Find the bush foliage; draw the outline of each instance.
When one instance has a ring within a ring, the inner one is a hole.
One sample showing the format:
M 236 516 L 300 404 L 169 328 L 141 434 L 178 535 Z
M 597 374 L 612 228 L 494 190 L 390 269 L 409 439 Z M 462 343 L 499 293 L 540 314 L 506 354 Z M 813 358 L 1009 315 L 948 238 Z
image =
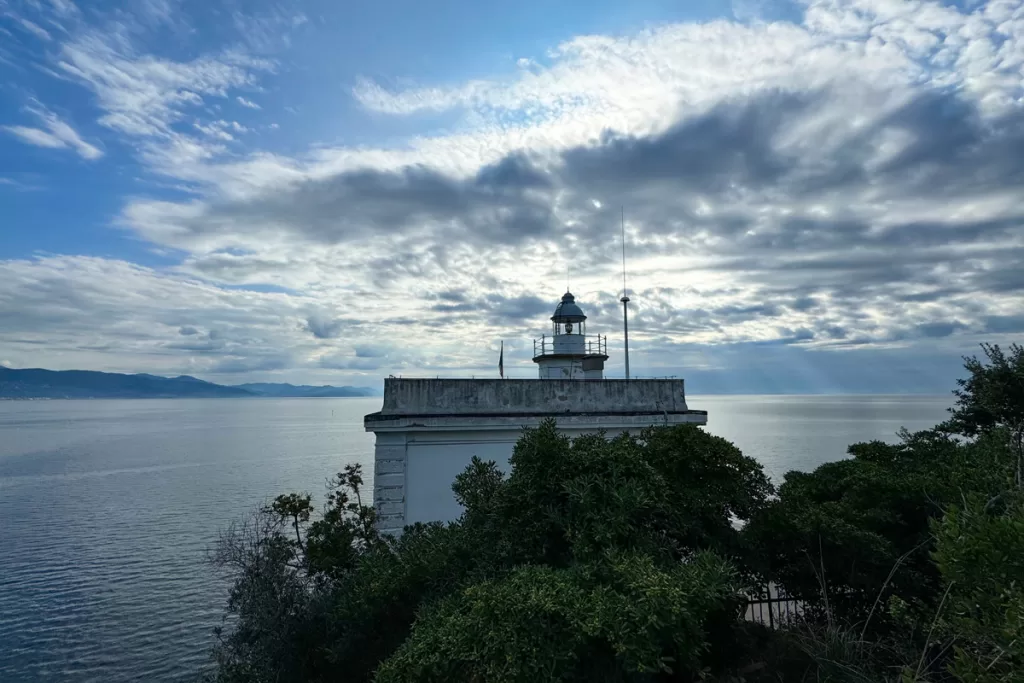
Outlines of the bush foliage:
M 506 472 L 476 458 L 452 485 L 465 513 L 454 523 L 409 526 L 398 539 L 376 533 L 373 510 L 361 500 L 362 476 L 357 466 L 338 474 L 323 511 L 314 510 L 309 495 L 285 494 L 224 534 L 214 559 L 233 573 L 233 590 L 205 680 L 223 683 L 359 681 L 396 682 L 675 681 L 960 681 L 992 683 L 1024 680 L 1024 504 L 1021 475 L 1024 404 L 1024 349 L 985 346 L 986 361 L 968 357 L 950 420 L 928 431 L 901 434 L 899 442 L 853 444 L 846 460 L 825 464 L 810 473 L 790 472 L 776 491 L 757 462 L 728 442 L 693 426 L 651 428 L 637 437 L 597 435 L 568 440 L 552 420 L 522 434 Z M 761 591 L 771 582 L 801 601 L 801 619 L 775 630 L 744 621 L 747 597 Z

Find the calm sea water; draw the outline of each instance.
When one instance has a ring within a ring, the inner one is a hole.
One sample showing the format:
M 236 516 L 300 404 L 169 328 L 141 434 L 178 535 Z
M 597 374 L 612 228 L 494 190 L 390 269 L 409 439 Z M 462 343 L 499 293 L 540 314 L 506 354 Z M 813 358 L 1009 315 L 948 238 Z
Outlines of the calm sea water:
M 189 679 L 206 663 L 212 628 L 220 622 L 228 586 L 205 562 L 206 552 L 226 524 L 278 493 L 301 489 L 322 496 L 326 479 L 347 463 L 361 462 L 367 475 L 372 473 L 372 436 L 362 430 L 362 415 L 379 409 L 380 399 L 185 400 L 0 402 L 0 682 L 30 681 L 177 681 Z M 709 430 L 729 439 L 762 462 L 773 477 L 844 457 L 847 444 L 870 439 L 893 440 L 900 426 L 918 430 L 942 421 L 949 397 L 868 396 L 838 397 L 691 397 L 690 407 L 710 410 Z

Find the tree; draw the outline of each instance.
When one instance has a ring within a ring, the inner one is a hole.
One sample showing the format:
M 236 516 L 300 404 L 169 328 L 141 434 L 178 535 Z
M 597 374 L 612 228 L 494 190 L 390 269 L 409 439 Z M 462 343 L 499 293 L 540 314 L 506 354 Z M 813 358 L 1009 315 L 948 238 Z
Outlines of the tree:
M 956 653 L 951 668 L 957 679 L 971 683 L 1007 683 L 1020 680 L 1024 671 L 1024 501 L 1017 495 L 999 509 L 993 508 L 982 495 L 973 494 L 966 497 L 961 505 L 952 507 L 941 520 L 934 523 L 937 545 L 934 557 L 945 585 L 945 603 L 941 614 L 944 634 Z
M 851 459 L 822 465 L 812 473 L 788 472 L 777 499 L 756 514 L 743 532 L 755 568 L 768 579 L 784 586 L 791 594 L 811 603 L 827 603 L 848 618 L 865 618 L 897 561 L 903 565 L 887 586 L 890 591 L 904 591 L 929 596 L 938 577 L 928 557 L 929 519 L 942 513 L 935 484 L 935 464 L 959 446 L 950 440 L 891 445 L 875 442 L 850 446 Z
M 796 641 L 811 658 L 811 669 L 818 678 L 841 680 L 974 681 L 989 683 L 1010 681 L 1020 666 L 1020 590 L 1014 577 L 1024 576 L 1018 547 L 1024 542 L 1017 489 L 1020 481 L 1019 427 L 1024 408 L 1024 392 L 1020 391 L 1024 365 L 1020 347 L 1014 346 L 1008 359 L 996 346 L 984 346 L 990 363 L 964 359 L 970 377 L 961 381 L 951 419 L 938 427 L 913 434 L 903 431 L 899 444 L 875 442 L 851 445 L 849 460 L 822 465 L 811 473 L 788 472 L 777 499 L 755 514 L 743 533 L 757 570 L 809 603 L 807 614 L 822 620 L 805 624 Z
M 570 441 L 550 421 L 525 432 L 516 446 L 507 477 L 493 464 L 475 460 L 452 486 L 466 513 L 456 523 L 411 526 L 398 538 L 381 538 L 372 529 L 372 513 L 357 497 L 361 476 L 356 468 L 341 474 L 321 516 L 312 514 L 309 496 L 280 496 L 257 517 L 264 525 L 258 544 L 247 535 L 229 536 L 222 549 L 249 548 L 237 564 L 236 593 L 254 598 L 230 605 L 237 624 L 218 644 L 216 681 L 236 681 L 425 680 L 527 680 L 538 671 L 555 671 L 565 680 L 587 680 L 599 674 L 606 680 L 688 679 L 706 665 L 732 665 L 730 638 L 743 602 L 740 582 L 726 556 L 739 549 L 738 532 L 730 522 L 760 507 L 771 488 L 759 465 L 726 442 L 692 426 L 649 430 L 641 438 L 589 436 Z M 273 571 L 253 571 L 267 564 Z
M 712 553 L 697 554 L 690 562 L 661 567 L 649 556 L 634 553 L 614 554 L 604 560 L 563 569 L 528 565 L 504 577 L 472 585 L 423 613 L 409 639 L 382 665 L 375 679 L 378 683 L 484 681 L 491 683 L 533 683 L 537 681 L 648 681 L 659 675 L 664 680 L 690 680 L 701 670 L 701 656 L 706 646 L 703 622 L 737 591 L 730 566 Z
M 997 345 L 982 344 L 982 348 L 988 360 L 987 364 L 975 357 L 964 357 L 965 367 L 970 373 L 969 377 L 957 381 L 960 389 L 953 391 L 957 398 L 956 407 L 949 409 L 953 417 L 942 427 L 950 432 L 971 437 L 1001 429 L 1007 431 L 1015 465 L 1015 482 L 1018 489 L 1024 489 L 1024 347 L 1014 344 L 1009 347 L 1009 356 Z
M 297 562 L 299 540 L 293 537 L 285 507 L 302 517 L 300 500 L 290 499 L 291 506 L 278 499 L 279 507 L 265 506 L 241 522 L 233 525 L 223 534 L 212 559 L 219 567 L 229 570 L 234 580 L 227 606 L 226 627 L 217 629 L 213 654 L 214 669 L 203 679 L 220 683 L 316 680 L 318 666 L 310 661 L 315 648 L 302 634 L 318 632 L 323 615 L 307 577 Z
M 218 566 L 228 570 L 234 578 L 227 609 L 230 625 L 216 632 L 217 642 L 213 650 L 214 670 L 203 678 L 220 683 L 267 681 L 308 681 L 331 680 L 332 664 L 327 656 L 332 634 L 332 599 L 338 581 L 352 574 L 365 555 L 386 550 L 386 541 L 373 530 L 373 509 L 361 505 L 358 488 L 363 484 L 359 466 L 346 467 L 332 482 L 323 516 L 311 521 L 314 511 L 309 494 L 283 494 L 222 534 L 211 559 Z
M 765 507 L 775 491 L 759 462 L 745 455 L 726 439 L 709 434 L 701 428 L 690 425 L 672 429 L 648 429 L 642 435 L 645 458 L 667 481 L 677 528 L 677 542 L 685 548 L 709 548 L 734 558 L 742 551 L 736 522 L 745 522 Z
M 702 630 L 722 614 L 733 625 L 743 600 L 732 566 L 708 548 L 721 552 L 738 549 L 738 533 L 731 521 L 760 507 L 771 488 L 759 464 L 743 456 L 732 444 L 692 426 L 648 430 L 638 439 L 623 435 L 609 440 L 600 434 L 569 440 L 549 420 L 535 430 L 526 430 L 514 450 L 509 477 L 503 477 L 493 464 L 474 460 L 452 487 L 466 510 L 456 526 L 477 549 L 473 582 L 422 613 L 407 641 L 379 670 L 379 681 L 434 681 L 635 680 L 639 677 L 678 674 L 683 681 L 694 675 L 707 651 Z
M 323 512 L 317 515 L 308 495 L 282 495 L 224 538 L 216 558 L 235 572 L 229 610 L 235 620 L 219 637 L 211 680 L 227 683 L 247 681 L 507 682 L 528 681 L 743 681 L 754 683 L 782 680 L 1008 683 L 1024 668 L 1024 495 L 1020 491 L 1023 351 L 985 346 L 988 364 L 969 358 L 950 421 L 934 429 L 902 434 L 899 443 L 854 443 L 846 460 L 823 465 L 811 473 L 789 472 L 776 493 L 758 464 L 729 443 L 694 426 L 652 428 L 638 437 L 594 435 L 570 440 L 550 421 L 521 435 L 506 475 L 493 463 L 475 459 L 452 485 L 465 513 L 455 523 L 408 526 L 399 538 L 382 537 L 373 529 L 374 513 L 360 498 L 361 472 L 349 467 L 336 479 Z M 745 592 L 769 579 L 804 601 L 806 621 L 796 630 L 775 632 L 740 623 Z
M 497 564 L 505 566 L 534 562 L 558 567 L 597 556 L 611 548 L 648 553 L 674 561 L 705 548 L 730 556 L 739 551 L 739 533 L 733 521 L 744 520 L 763 505 L 773 490 L 759 463 L 744 455 L 729 442 L 691 425 L 646 430 L 638 439 L 624 434 L 610 440 L 599 434 L 570 440 L 558 432 L 554 421 L 547 421 L 535 430 L 526 430 L 513 451 L 510 476 L 504 480 L 493 465 L 476 462 L 456 480 L 454 491 L 466 508 L 460 523 L 468 532 L 484 536 Z
M 989 363 L 965 357 L 966 379 L 958 380 L 957 403 L 950 420 L 936 428 L 912 434 L 903 430 L 899 444 L 874 442 L 850 445 L 851 459 L 824 464 L 811 473 L 788 472 L 775 500 L 755 514 L 743 533 L 752 563 L 758 572 L 812 603 L 825 603 L 848 619 L 865 619 L 879 597 L 897 596 L 924 611 L 934 609 L 941 594 L 939 572 L 929 553 L 935 548 L 931 523 L 971 491 L 995 501 L 1015 482 L 1020 486 L 1022 430 L 1024 426 L 1024 349 L 1014 344 L 1008 357 L 997 346 L 983 345 Z M 876 616 L 874 625 L 882 627 L 884 620 Z

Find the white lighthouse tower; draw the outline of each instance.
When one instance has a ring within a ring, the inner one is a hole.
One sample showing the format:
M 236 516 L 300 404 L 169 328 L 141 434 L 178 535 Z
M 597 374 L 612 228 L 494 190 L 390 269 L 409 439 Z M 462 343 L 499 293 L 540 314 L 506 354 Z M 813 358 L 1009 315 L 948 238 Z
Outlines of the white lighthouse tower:
M 706 424 L 707 412 L 688 408 L 682 379 L 603 379 L 604 362 L 608 359 L 606 337 L 586 335 L 587 318 L 571 293 L 565 293 L 551 318 L 553 335 L 535 340 L 533 361 L 538 365 L 539 379 L 427 379 L 390 377 L 385 380 L 382 410 L 364 417 L 364 428 L 375 433 L 374 503 L 381 531 L 398 534 L 404 526 L 415 522 L 452 521 L 462 513 L 451 489 L 455 477 L 466 469 L 474 456 L 493 461 L 506 473 L 509 459 L 524 427 L 537 427 L 543 420 L 555 418 L 559 430 L 571 437 L 603 431 L 610 437 L 624 432 L 637 433 L 651 425 Z
M 553 332 L 552 336 L 534 340 L 534 362 L 538 364 L 539 379 L 550 379 L 569 380 L 576 379 L 599 380 L 603 378 L 604 363 L 607 359 L 607 338 L 600 335 L 588 337 L 586 333 L 586 323 L 587 317 L 576 303 L 574 295 L 567 291 L 562 297 L 551 318 Z

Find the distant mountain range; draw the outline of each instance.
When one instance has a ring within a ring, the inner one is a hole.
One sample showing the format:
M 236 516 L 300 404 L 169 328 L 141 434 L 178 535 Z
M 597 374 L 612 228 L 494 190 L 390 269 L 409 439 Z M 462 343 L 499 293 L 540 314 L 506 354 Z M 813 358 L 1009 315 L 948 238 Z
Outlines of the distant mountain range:
M 378 391 L 365 387 L 341 386 L 297 386 L 289 384 L 253 383 L 231 386 L 216 384 L 185 375 L 171 378 L 147 374 L 123 374 L 87 371 L 53 371 L 41 369 L 11 369 L 0 366 L 0 399 L 142 398 L 233 398 L 256 397 L 363 397 L 379 395 Z
M 247 383 L 232 387 L 246 390 L 259 396 L 274 397 L 367 397 L 379 395 L 381 393 L 367 387 L 343 386 L 339 387 L 326 385 L 320 386 L 298 385 L 275 383 Z

